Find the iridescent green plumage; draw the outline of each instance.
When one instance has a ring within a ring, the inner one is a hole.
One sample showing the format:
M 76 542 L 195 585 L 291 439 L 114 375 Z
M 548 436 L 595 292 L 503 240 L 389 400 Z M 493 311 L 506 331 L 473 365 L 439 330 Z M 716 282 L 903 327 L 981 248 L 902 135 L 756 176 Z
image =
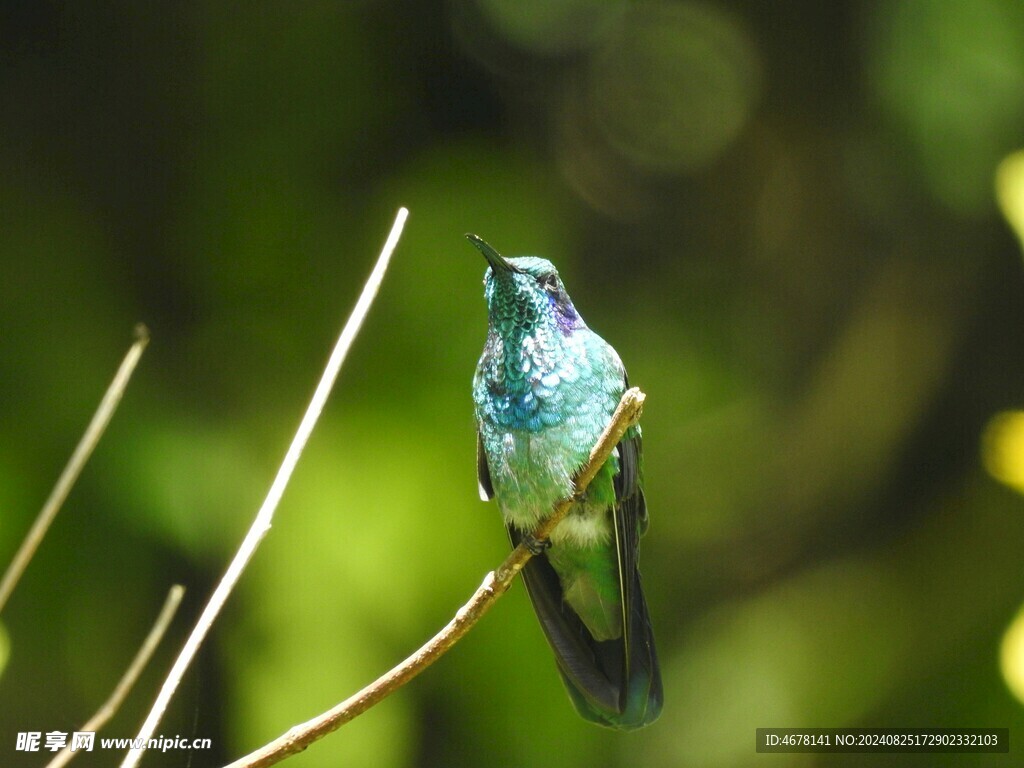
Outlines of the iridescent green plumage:
M 552 263 L 537 257 L 505 259 L 478 237 L 468 236 L 489 262 L 484 281 L 489 323 L 488 335 L 472 386 L 478 429 L 478 471 L 482 497 L 496 499 L 514 544 L 530 533 L 560 499 L 572 495 L 572 477 L 583 464 L 627 386 L 624 368 L 615 350 L 587 327 L 573 306 Z M 648 725 L 660 714 L 662 698 L 660 674 L 637 564 L 638 542 L 648 523 L 642 484 L 640 431 L 638 427 L 628 432 L 587 490 L 585 501 L 576 504 L 550 536 L 550 548 L 530 561 L 522 575 L 575 707 L 586 719 L 615 728 L 630 729 Z

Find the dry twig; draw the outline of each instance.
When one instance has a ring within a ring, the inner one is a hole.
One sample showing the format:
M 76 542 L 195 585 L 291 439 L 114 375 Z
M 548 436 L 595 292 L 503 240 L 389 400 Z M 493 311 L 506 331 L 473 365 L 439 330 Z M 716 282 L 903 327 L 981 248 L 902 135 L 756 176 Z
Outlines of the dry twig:
M 401 208 L 376 264 L 333 350 L 320 381 L 269 491 L 248 532 L 205 607 L 167 677 L 138 735 L 138 741 L 143 744 L 151 738 L 179 683 L 220 611 L 271 524 L 273 515 L 301 454 L 325 404 L 342 365 L 379 288 L 391 256 L 396 246 L 408 214 L 406 208 Z M 145 749 L 137 747 L 128 752 L 122 763 L 122 768 L 135 768 Z
M 23 542 L 0 582 L 0 613 L 46 534 L 47 530 L 59 511 L 113 416 L 135 368 L 149 340 L 149 330 L 140 323 L 135 329 L 135 340 L 126 354 L 93 417 Z
M 184 591 L 182 585 L 174 585 L 169 592 L 160 613 L 135 656 L 109 697 L 97 711 L 78 731 L 84 732 L 97 732 L 114 716 L 154 653 L 180 604 Z M 56 754 L 46 768 L 62 768 L 78 753 L 71 751 L 70 743 Z

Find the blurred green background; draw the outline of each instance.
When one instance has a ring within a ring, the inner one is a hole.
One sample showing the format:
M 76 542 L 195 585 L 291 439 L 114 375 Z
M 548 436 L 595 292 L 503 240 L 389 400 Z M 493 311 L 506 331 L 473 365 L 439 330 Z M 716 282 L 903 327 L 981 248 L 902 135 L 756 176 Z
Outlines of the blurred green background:
M 626 736 L 591 727 L 573 713 L 523 590 L 518 584 L 459 646 L 410 686 L 287 764 L 297 766 L 757 766 L 992 765 L 991 756 L 755 755 L 756 726 L 1010 726 L 1015 764 L 1024 753 L 1024 275 L 1014 227 L 1024 223 L 1024 173 L 1011 163 L 995 185 L 1000 160 L 1024 146 L 1024 5 L 1011 0 L 822 3 L 450 0 L 443 2 L 70 3 L 6 0 L 0 13 L 0 564 L 11 558 L 112 376 L 137 320 L 149 325 L 153 339 L 114 422 L 0 620 L 0 765 L 41 766 L 47 755 L 14 753 L 16 731 L 75 730 L 107 696 L 175 581 L 189 589 L 168 640 L 105 735 L 134 736 L 165 672 L 264 497 L 338 331 L 401 204 L 412 214 L 383 289 L 263 544 L 157 732 L 213 739 L 214 751 L 147 756 L 143 765 L 206 768 L 240 756 L 341 700 L 402 658 L 445 623 L 508 549 L 496 510 L 476 499 L 470 380 L 485 334 L 481 258 L 461 237 L 475 231 L 508 255 L 535 253 L 554 259 L 587 322 L 616 346 L 648 400 L 644 423 L 651 528 L 641 560 L 664 670 L 667 705 L 657 725 Z M 112 765 L 115 755 L 94 751 L 77 765 Z

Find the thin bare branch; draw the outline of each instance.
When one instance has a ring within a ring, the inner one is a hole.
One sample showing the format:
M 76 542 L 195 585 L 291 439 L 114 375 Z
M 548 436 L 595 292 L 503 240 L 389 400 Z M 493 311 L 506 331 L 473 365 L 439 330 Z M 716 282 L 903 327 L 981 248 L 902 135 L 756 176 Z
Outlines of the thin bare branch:
M 112 382 L 108 387 L 94 415 L 28 533 L 0 582 L 0 611 L 1 613 L 15 587 L 35 553 L 114 414 L 135 368 L 149 340 L 148 328 L 140 324 L 135 327 L 135 339 L 121 363 Z
M 301 751 L 373 706 L 407 683 L 440 657 L 465 635 L 505 592 L 515 577 L 533 555 L 521 543 L 494 572 L 488 573 L 482 584 L 446 627 L 413 654 L 369 685 L 328 711 L 306 722 L 293 727 L 278 739 L 230 764 L 227 768 L 265 768 Z M 549 517 L 532 533 L 538 541 L 546 540 L 555 527 L 568 512 L 573 503 L 580 499 L 588 486 L 630 426 L 636 423 L 642 412 L 645 395 L 636 387 L 625 392 L 609 423 L 595 445 L 586 464 L 575 477 L 575 495 L 559 502 Z
M 177 610 L 184 594 L 184 587 L 175 584 L 169 592 L 160 613 L 135 656 L 109 697 L 97 711 L 78 731 L 85 732 L 95 732 L 100 730 L 116 713 L 146 666 L 161 641 Z M 67 744 L 48 764 L 46 768 L 62 768 L 79 753 L 71 750 L 71 744 Z
M 179 683 L 220 611 L 262 539 L 269 529 L 277 506 L 312 431 L 318 419 L 349 350 L 375 298 L 408 215 L 406 208 L 400 208 L 378 260 L 365 285 L 359 298 L 342 331 L 290 446 L 267 495 L 250 528 L 221 580 L 215 589 L 167 677 L 138 735 L 140 743 L 145 743 L 151 738 Z M 122 768 L 134 768 L 143 755 L 143 748 L 132 748 L 122 762 Z

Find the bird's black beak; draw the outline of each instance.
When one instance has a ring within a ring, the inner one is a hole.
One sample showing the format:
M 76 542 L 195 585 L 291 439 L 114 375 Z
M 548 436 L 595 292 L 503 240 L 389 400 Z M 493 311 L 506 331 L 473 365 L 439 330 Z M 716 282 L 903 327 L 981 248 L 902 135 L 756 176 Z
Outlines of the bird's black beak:
M 466 237 L 485 257 L 494 272 L 521 273 L 521 270 L 513 265 L 500 255 L 496 250 L 480 237 L 471 233 L 467 233 Z

